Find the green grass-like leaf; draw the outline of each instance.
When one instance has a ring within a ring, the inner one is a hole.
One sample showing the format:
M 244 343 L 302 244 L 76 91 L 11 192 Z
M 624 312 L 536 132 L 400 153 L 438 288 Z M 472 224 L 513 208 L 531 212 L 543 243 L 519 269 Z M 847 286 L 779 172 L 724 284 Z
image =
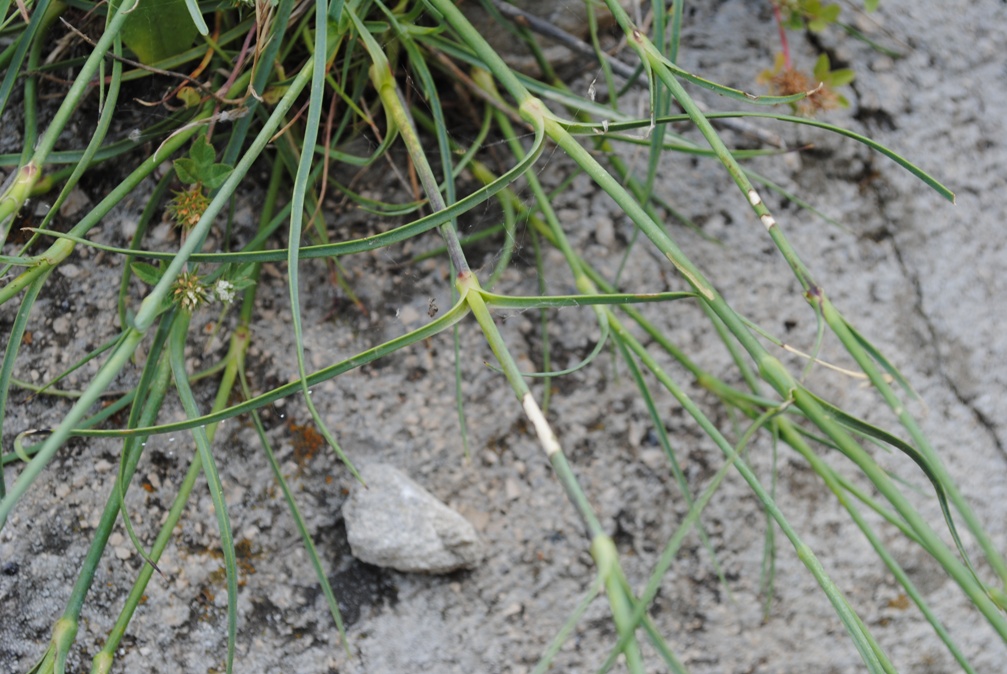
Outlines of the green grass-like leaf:
M 351 473 L 356 448 L 340 446 L 310 388 L 451 331 L 454 361 L 443 373 L 454 380 L 460 454 L 481 441 L 465 410 L 467 372 L 483 365 L 462 347 L 473 332 L 492 350 L 500 377 L 485 380 L 509 390 L 583 528 L 597 572 L 535 669 L 548 670 L 598 594 L 605 593 L 613 639 L 608 656 L 593 664 L 605 672 L 621 658 L 630 672 L 687 670 L 650 608 L 693 529 L 727 595 L 733 593 L 702 515 L 732 470 L 766 514 L 762 592 L 767 615 L 784 554 L 796 556 L 830 603 L 869 672 L 892 672 L 895 666 L 838 583 L 780 505 L 776 458 L 791 452 L 845 512 L 963 670 L 974 668 L 884 543 L 893 534 L 935 562 L 1004 641 L 1007 563 L 901 399 L 916 394 L 894 363 L 836 307 L 759 193 L 764 187 L 817 214 L 811 204 L 752 170 L 749 160 L 791 151 L 783 142 L 743 149 L 728 147 L 719 134 L 727 120 L 809 125 L 866 145 L 952 202 L 955 194 L 911 158 L 831 123 L 769 112 L 704 112 L 689 93 L 696 86 L 745 105 L 796 104 L 813 92 L 760 97 L 680 68 L 685 3 L 676 1 L 643 31 L 615 0 L 605 3 L 638 63 L 614 63 L 603 51 L 600 7 L 587 7 L 588 38 L 577 49 L 597 57 L 608 100 L 578 92 L 547 59 L 533 23 L 499 26 L 528 47 L 542 74 L 519 74 L 483 39 L 452 0 L 394 5 L 375 0 L 201 4 L 193 0 L 94 3 L 0 0 L 0 29 L 10 41 L 0 52 L 0 117 L 23 86 L 23 147 L 0 158 L 10 177 L 0 189 L 0 217 L 5 242 L 17 226 L 31 234 L 1 255 L 0 303 L 16 302 L 0 373 L 0 422 L 11 403 L 11 386 L 67 399 L 69 408 L 53 429 L 16 430 L 13 449 L 0 460 L 0 523 L 4 523 L 70 437 L 98 437 L 122 443 L 118 472 L 69 599 L 33 671 L 65 671 L 91 585 L 119 514 L 144 563 L 93 663 L 93 672 L 110 672 L 152 575 L 203 475 L 210 490 L 228 594 L 225 669 L 239 669 L 242 635 L 237 606 L 237 560 L 218 462 L 235 460 L 213 443 L 221 421 L 248 414 L 343 643 L 347 638 L 326 566 L 258 415 L 283 396 L 300 395 L 316 426 Z M 591 492 L 548 410 L 556 378 L 597 365 L 608 352 L 630 376 L 688 512 L 638 585 L 627 579 L 620 550 L 604 529 Z M 666 155 L 716 162 L 739 189 L 724 199 L 743 199 L 809 300 L 817 329 L 804 367 L 789 368 L 769 350 L 785 344 L 738 312 L 714 281 L 716 261 L 699 265 L 677 241 L 684 209 L 664 198 Z M 310 326 L 301 311 L 320 258 L 338 298 L 364 314 L 374 297 L 356 286 L 366 273 L 435 267 L 431 280 L 453 294 L 451 306 L 420 327 L 331 363 L 310 367 L 304 348 Z M 50 293 L 54 271 L 83 246 L 118 268 L 113 311 L 120 331 L 40 385 L 16 376 L 36 305 Z M 124 506 L 149 436 L 190 430 L 196 450 L 152 544 Z M 289 382 L 254 395 L 245 359 L 258 315 L 256 289 L 285 274 L 288 326 L 298 374 Z M 579 248 L 554 207 L 584 175 L 622 210 L 629 244 L 602 264 Z M 830 337 L 844 350 L 895 421 L 890 427 L 864 421 L 805 383 Z M 725 458 L 701 490 L 690 484 L 666 419 L 669 399 Z M 679 299 L 699 307 L 705 335 L 724 344 L 727 372 L 709 373 L 655 316 L 676 310 Z M 549 339 L 556 308 L 583 307 L 595 318 L 585 336 L 595 344 L 576 366 L 556 371 Z M 917 493 L 938 503 L 954 545 L 949 547 L 906 495 L 913 481 L 887 472 L 872 456 L 878 448 L 894 448 L 912 460 L 933 488 Z M 214 330 L 230 337 L 228 353 L 189 373 L 184 356 L 195 340 L 189 318 L 212 296 L 220 303 Z M 174 245 L 150 236 L 179 181 L 207 198 Z M 537 373 L 524 372 L 499 322 L 501 312 L 537 312 Z M 834 31 L 840 5 L 806 0 L 776 9 L 779 27 Z M 105 27 L 95 40 L 46 60 L 64 15 L 80 18 L 85 8 Z M 129 244 L 95 228 L 150 180 L 152 187 Z M 98 203 L 69 218 L 59 207 L 96 170 L 114 183 Z M 662 262 L 661 274 L 633 288 L 627 271 L 644 245 Z M 633 116 L 623 112 L 618 76 L 648 87 L 647 108 Z M 142 78 L 165 100 L 145 112 L 121 94 L 124 83 Z M 814 63 L 814 78 L 831 88 L 852 82 L 853 68 L 835 69 L 825 54 Z M 39 78 L 51 77 L 64 94 L 45 129 Z M 758 437 L 773 449 L 769 476 L 756 474 L 745 451 Z M 54 206 L 38 223 L 19 222 L 28 199 L 54 194 Z M 66 131 L 86 127 L 78 115 L 93 95 L 101 113 L 84 142 Z M 235 212 L 251 198 L 260 212 L 256 228 L 247 232 Z M 468 262 L 476 244 L 493 248 L 492 262 L 479 269 Z M 65 378 L 97 362 L 97 372 L 76 391 Z M 566 161 L 566 178 L 546 183 L 545 164 Z M 164 421 L 173 388 L 186 419 Z M 364 229 L 340 219 L 350 209 L 371 214 Z M 196 383 L 216 387 L 212 406 L 201 404 Z M 18 479 L 8 485 L 3 469 L 20 462 Z M 490 15 L 503 23 L 513 10 L 494 6 Z M 700 141 L 672 125 L 685 122 L 700 133 Z M 124 46 L 153 71 L 125 60 Z M 978 549 L 967 550 L 962 540 L 967 530 Z

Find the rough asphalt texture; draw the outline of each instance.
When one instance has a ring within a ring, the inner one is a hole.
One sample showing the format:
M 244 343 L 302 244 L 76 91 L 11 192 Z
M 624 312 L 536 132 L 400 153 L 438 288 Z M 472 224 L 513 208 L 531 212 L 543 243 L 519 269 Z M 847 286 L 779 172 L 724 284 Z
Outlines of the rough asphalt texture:
M 268 411 L 269 430 L 350 623 L 349 656 L 344 651 L 253 431 L 240 421 L 223 426 L 216 448 L 241 556 L 239 670 L 389 674 L 399 672 L 528 672 L 591 585 L 594 571 L 581 528 L 501 377 L 483 365 L 491 356 L 472 325 L 464 324 L 460 338 L 473 457 L 464 461 L 454 409 L 452 348 L 449 335 L 313 389 L 314 398 L 351 457 L 394 464 L 468 519 L 486 543 L 485 561 L 472 571 L 437 577 L 379 570 L 351 558 L 340 510 L 351 481 L 330 454 L 305 451 L 303 404 L 293 399 Z M 751 165 L 842 223 L 842 230 L 763 192 L 791 241 L 834 301 L 906 374 L 924 402 L 910 404 L 1001 550 L 1007 549 L 1007 340 L 1003 332 L 1007 158 L 1007 23 L 1002 2 L 918 3 L 881 0 L 879 39 L 906 54 L 895 61 L 845 37 L 825 36 L 817 46 L 795 38 L 795 54 L 809 64 L 823 47 L 858 70 L 849 111 L 834 111 L 827 119 L 876 138 L 936 175 L 958 193 L 954 207 L 891 162 L 853 142 L 805 128 L 772 126 L 792 144 L 815 143 L 798 164 L 774 157 Z M 771 614 L 763 620 L 759 581 L 765 526 L 762 512 L 746 487 L 732 475 L 702 518 L 729 587 L 720 585 L 707 552 L 693 535 L 663 584 L 651 614 L 691 672 L 860 672 L 863 665 L 824 597 L 781 536 Z M 606 357 L 557 383 L 550 414 L 578 475 L 619 549 L 631 584 L 640 587 L 685 510 L 629 376 Z M 117 444 L 75 440 L 57 459 L 0 534 L 0 671 L 23 672 L 40 656 L 69 593 L 117 467 Z M 668 158 L 659 189 L 722 246 L 675 226 L 672 235 L 745 315 L 805 351 L 814 343 L 815 322 L 789 272 L 741 196 L 712 161 Z M 206 672 L 223 667 L 226 598 L 210 497 L 201 486 L 163 559 L 119 653 L 115 672 Z M 793 452 L 783 448 L 778 457 L 778 502 L 902 672 L 956 672 L 950 657 L 822 485 Z M 429 304 L 451 305 L 441 262 L 389 270 L 383 253 L 346 260 L 370 315 L 328 318 L 335 298 L 317 265 L 317 286 L 303 306 L 309 364 L 320 368 L 425 322 Z M 17 376 L 43 382 L 117 331 L 94 317 L 113 315 L 118 273 L 109 260 L 80 254 L 59 268 L 52 290 L 33 315 L 34 346 L 22 350 Z M 749 89 L 777 47 L 766 1 L 698 2 L 687 18 L 681 65 L 725 84 Z M 880 524 L 884 538 L 979 672 L 1001 671 L 1007 648 L 932 562 Z M 576 245 L 611 275 L 631 233 L 629 222 L 581 177 L 555 204 Z M 70 671 L 85 670 L 114 620 L 141 562 L 122 532 L 115 534 L 85 608 Z M 188 437 L 151 438 L 127 504 L 143 540 L 150 541 L 194 450 Z M 287 380 L 296 371 L 284 321 L 290 315 L 282 280 L 261 288 L 263 308 L 249 364 L 261 389 Z M 676 342 L 717 375 L 732 376 L 730 363 L 701 313 L 681 304 L 646 308 Z M 615 640 L 605 601 L 598 599 L 560 652 L 553 672 L 593 672 Z M 705 485 L 722 458 L 670 399 L 658 398 L 694 494 Z M 597 333 L 589 311 L 566 309 L 555 313 L 551 336 L 560 367 L 579 361 Z M 667 264 L 638 244 L 623 277 L 623 288 L 647 292 L 681 285 Z M 854 381 L 816 370 L 812 380 L 837 403 L 886 424 L 891 420 Z M 64 408 L 58 400 L 31 400 L 19 393 L 11 401 L 3 447 L 22 429 L 50 425 Z M 507 314 L 503 332 L 531 370 L 539 360 L 536 314 Z M 910 495 L 941 532 L 940 514 L 921 475 L 901 456 L 884 462 L 920 491 Z M 105 223 L 97 239 L 121 246 L 143 201 L 141 195 Z M 534 292 L 522 269 L 531 261 L 530 241 L 522 239 L 517 269 L 503 277 L 501 292 Z M 764 438 L 748 450 L 752 465 L 768 481 L 772 447 Z M 551 257 L 551 293 L 570 288 L 559 257 Z M 556 184 L 570 168 L 554 159 L 542 177 Z M 65 383 L 79 388 L 95 370 L 87 365 Z M 203 343 L 191 351 L 194 369 L 203 361 Z M 9 327 L 14 307 L 4 306 L 0 320 Z M 650 671 L 663 671 L 649 650 Z M 735 107 L 704 95 L 710 106 Z M 252 204 L 237 216 L 252 220 Z

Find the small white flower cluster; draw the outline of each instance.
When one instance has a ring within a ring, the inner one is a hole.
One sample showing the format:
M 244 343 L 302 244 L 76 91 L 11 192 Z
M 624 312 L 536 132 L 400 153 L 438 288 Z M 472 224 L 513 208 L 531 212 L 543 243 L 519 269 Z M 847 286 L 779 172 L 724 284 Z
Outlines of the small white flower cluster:
M 217 299 L 226 304 L 230 304 L 235 298 L 237 291 L 234 284 L 224 279 L 219 279 L 214 286 L 214 294 L 216 295 Z
M 175 295 L 181 307 L 190 313 L 206 302 L 208 298 L 204 287 L 197 284 L 192 284 L 176 288 Z

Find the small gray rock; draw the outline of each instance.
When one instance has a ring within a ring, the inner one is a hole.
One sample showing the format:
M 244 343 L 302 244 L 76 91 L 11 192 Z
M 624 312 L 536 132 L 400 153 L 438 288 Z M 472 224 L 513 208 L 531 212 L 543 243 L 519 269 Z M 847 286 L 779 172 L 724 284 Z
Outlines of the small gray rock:
M 367 485 L 354 484 L 350 496 L 342 508 L 352 555 L 364 562 L 401 571 L 441 574 L 474 567 L 483 557 L 483 547 L 473 526 L 465 519 L 394 467 L 384 464 L 370 464 L 361 467 L 360 472 Z

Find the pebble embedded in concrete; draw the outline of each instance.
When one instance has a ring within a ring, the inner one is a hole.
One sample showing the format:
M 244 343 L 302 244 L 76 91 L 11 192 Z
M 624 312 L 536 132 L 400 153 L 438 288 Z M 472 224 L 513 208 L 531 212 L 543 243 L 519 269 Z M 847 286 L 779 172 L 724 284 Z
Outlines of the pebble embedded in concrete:
M 443 574 L 475 567 L 483 558 L 483 546 L 472 524 L 397 469 L 387 464 L 371 464 L 360 467 L 360 472 L 368 487 L 355 483 L 343 510 L 351 552 L 358 559 L 367 563 L 404 572 Z

